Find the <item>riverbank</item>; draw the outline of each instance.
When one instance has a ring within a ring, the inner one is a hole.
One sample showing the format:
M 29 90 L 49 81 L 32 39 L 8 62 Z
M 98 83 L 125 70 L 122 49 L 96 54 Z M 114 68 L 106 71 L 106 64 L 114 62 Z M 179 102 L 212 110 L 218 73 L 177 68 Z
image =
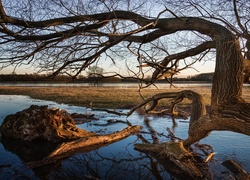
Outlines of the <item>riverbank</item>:
M 199 93 L 203 96 L 206 105 L 210 105 L 211 87 L 207 86 L 174 88 L 156 89 L 151 88 L 149 89 L 142 89 L 139 94 L 139 90 L 135 88 L 95 87 L 67 87 L 63 86 L 51 87 L 36 87 L 14 86 L 0 86 L 0 95 L 22 95 L 29 96 L 34 99 L 48 100 L 66 104 L 73 105 L 88 107 L 92 104 L 92 107 L 99 108 L 130 108 L 136 105 L 142 101 L 142 97 L 147 98 L 152 96 L 157 93 L 168 92 L 175 92 L 184 90 L 188 89 Z M 243 97 L 248 101 L 250 101 L 250 87 L 243 87 Z M 164 105 L 168 105 L 170 101 L 166 100 L 161 102 L 163 106 Z M 189 104 L 188 99 L 181 104 L 184 105 Z

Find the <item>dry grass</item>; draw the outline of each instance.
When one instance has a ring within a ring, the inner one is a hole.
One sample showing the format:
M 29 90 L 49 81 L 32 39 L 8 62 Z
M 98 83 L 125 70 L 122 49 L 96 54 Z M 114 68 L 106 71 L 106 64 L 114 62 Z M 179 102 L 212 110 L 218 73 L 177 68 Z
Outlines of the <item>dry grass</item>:
M 88 107 L 92 100 L 93 107 L 102 108 L 130 108 L 143 101 L 138 92 L 138 89 L 134 88 L 124 88 L 126 89 L 107 87 L 20 87 L 4 86 L 0 86 L 0 94 L 5 95 L 27 95 L 35 99 L 50 100 L 55 102 Z M 180 91 L 188 88 L 168 88 L 166 89 L 145 89 L 141 91 L 141 93 L 145 99 L 157 93 Z M 206 105 L 210 104 L 211 87 L 189 87 L 188 89 L 195 91 L 203 95 Z M 250 88 L 244 88 L 244 97 L 248 100 L 250 100 Z M 167 100 L 163 100 L 161 105 L 166 105 L 170 102 Z M 189 103 L 187 100 L 182 103 L 185 105 Z

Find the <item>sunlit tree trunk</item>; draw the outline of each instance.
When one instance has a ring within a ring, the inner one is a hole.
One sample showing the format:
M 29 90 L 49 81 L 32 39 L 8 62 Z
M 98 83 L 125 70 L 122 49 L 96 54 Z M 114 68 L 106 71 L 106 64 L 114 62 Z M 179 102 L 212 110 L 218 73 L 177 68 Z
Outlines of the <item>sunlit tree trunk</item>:
M 245 134 L 249 133 L 245 127 L 249 127 L 249 122 L 244 120 L 247 120 L 250 115 L 246 112 L 249 107 L 247 103 L 246 104 L 242 98 L 243 76 L 243 57 L 240 51 L 239 41 L 235 37 L 233 34 L 223 28 L 217 31 L 219 32 L 214 36 L 216 43 L 216 65 L 213 80 L 212 86 L 211 103 L 211 111 L 209 116 L 202 116 L 194 121 L 190 123 L 189 132 L 189 136 L 184 143 L 185 145 L 189 145 L 196 142 L 205 137 L 209 135 L 211 131 L 216 130 L 226 130 L 244 133 Z M 236 118 L 241 119 L 241 121 L 237 121 Z M 241 112 L 243 109 L 245 113 Z
M 220 34 L 216 39 L 216 52 L 217 50 L 216 59 L 216 66 L 214 74 L 212 90 L 211 104 L 212 108 L 212 113 L 218 114 L 218 108 L 226 104 L 234 104 L 238 102 L 242 102 L 242 98 L 243 76 L 243 57 L 240 51 L 239 41 L 234 37 L 234 35 L 229 32 L 224 30 Z

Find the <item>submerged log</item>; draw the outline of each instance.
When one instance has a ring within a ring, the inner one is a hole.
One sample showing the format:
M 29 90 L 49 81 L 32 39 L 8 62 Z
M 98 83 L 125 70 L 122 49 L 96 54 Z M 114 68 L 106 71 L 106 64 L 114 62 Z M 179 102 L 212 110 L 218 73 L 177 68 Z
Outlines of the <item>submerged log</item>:
M 246 180 L 250 180 L 250 174 L 244 170 L 241 166 L 234 161 L 232 160 L 227 160 L 222 163 L 222 164 L 234 174 L 236 179 L 243 180 L 243 179 Z
M 167 171 L 168 172 L 174 176 L 181 179 L 202 179 L 211 178 L 212 176 L 210 170 L 203 171 L 206 169 L 207 164 L 203 162 L 197 162 L 193 155 L 183 146 L 183 142 L 165 142 L 167 143 L 157 144 L 135 144 L 134 148 L 137 150 L 148 154 L 151 155 L 160 162 L 160 163 Z

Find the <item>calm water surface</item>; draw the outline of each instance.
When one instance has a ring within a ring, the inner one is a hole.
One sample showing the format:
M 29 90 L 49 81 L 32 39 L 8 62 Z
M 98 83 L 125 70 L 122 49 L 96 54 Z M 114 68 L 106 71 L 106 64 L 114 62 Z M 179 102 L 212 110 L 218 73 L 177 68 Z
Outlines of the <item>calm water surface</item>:
M 54 145 L 42 142 L 34 144 L 20 142 L 3 138 L 1 138 L 0 147 L 0 177 L 4 179 L 42 179 L 46 177 L 50 179 L 83 179 L 87 177 L 97 177 L 101 179 L 156 179 L 156 175 L 165 179 L 171 179 L 170 175 L 166 172 L 162 166 L 157 163 L 155 159 L 150 158 L 144 154 L 134 150 L 133 144 L 142 142 L 135 134 L 123 140 L 101 148 L 88 152 L 79 153 L 54 164 L 41 168 L 31 170 L 26 166 L 26 162 L 42 159 L 49 153 L 49 149 L 53 149 Z M 33 104 L 40 105 L 49 105 L 49 107 L 54 107 L 66 110 L 71 113 L 75 112 L 80 113 L 94 113 L 98 120 L 78 125 L 82 128 L 99 133 L 110 133 L 127 127 L 126 124 L 120 123 L 107 126 L 103 126 L 109 119 L 128 121 L 134 125 L 139 125 L 143 126 L 142 131 L 147 132 L 151 131 L 146 126 L 144 122 L 145 118 L 135 113 L 127 118 L 124 116 L 118 116 L 99 111 L 93 111 L 86 108 L 75 106 L 69 106 L 64 104 L 60 104 L 50 101 L 45 101 L 32 99 L 26 96 L 14 96 L 0 95 L 0 124 L 6 115 L 15 113 L 28 107 Z M 210 167 L 215 175 L 215 179 L 226 179 L 228 176 L 227 170 L 220 164 L 225 160 L 232 159 L 239 163 L 244 169 L 250 172 L 250 136 L 229 132 L 223 132 L 214 132 L 208 137 L 200 142 L 209 144 L 214 148 L 215 154 L 215 159 L 210 162 Z M 172 128 L 172 121 L 167 118 L 148 117 L 151 126 L 159 133 L 158 139 L 163 142 L 168 141 L 166 128 Z M 181 138 L 187 138 L 188 120 L 179 120 L 178 125 L 174 130 L 175 135 Z M 152 143 L 152 137 L 148 134 L 142 134 L 143 137 Z
M 137 88 L 139 87 L 138 83 L 97 83 L 99 84 L 91 83 L 34 83 L 16 82 L 0 82 L 0 86 L 17 86 L 36 87 L 59 87 L 63 86 L 70 87 L 86 87 L 90 86 L 90 87 L 94 86 L 103 87 L 125 88 Z M 211 83 L 203 82 L 198 82 L 192 81 L 190 82 L 177 82 L 173 83 L 174 86 L 179 88 L 192 87 L 211 87 L 212 85 Z M 156 83 L 154 84 L 158 87 L 157 88 L 168 88 L 171 86 L 167 83 Z M 243 84 L 244 87 L 250 87 L 250 84 Z M 152 85 L 149 87 L 146 88 L 156 88 L 156 87 Z M 141 86 L 144 87 L 145 85 Z
M 40 87 L 40 86 L 47 87 L 59 87 L 63 86 L 70 87 L 74 86 L 78 87 L 85 86 L 92 86 L 107 87 L 126 88 L 138 88 L 138 83 L 100 83 L 96 84 L 92 83 L 30 83 L 14 82 L 10 82 L 8 83 L 4 82 L 0 82 L 0 86 L 20 86 L 33 87 L 31 86 Z M 194 87 L 201 86 L 211 86 L 211 83 L 199 82 L 192 82 L 190 83 L 175 83 L 173 84 L 177 87 L 191 87 L 196 86 Z M 170 86 L 169 84 L 165 83 L 156 83 L 155 86 L 156 84 L 158 88 L 169 88 Z M 155 87 L 151 85 L 149 88 L 155 88 Z

